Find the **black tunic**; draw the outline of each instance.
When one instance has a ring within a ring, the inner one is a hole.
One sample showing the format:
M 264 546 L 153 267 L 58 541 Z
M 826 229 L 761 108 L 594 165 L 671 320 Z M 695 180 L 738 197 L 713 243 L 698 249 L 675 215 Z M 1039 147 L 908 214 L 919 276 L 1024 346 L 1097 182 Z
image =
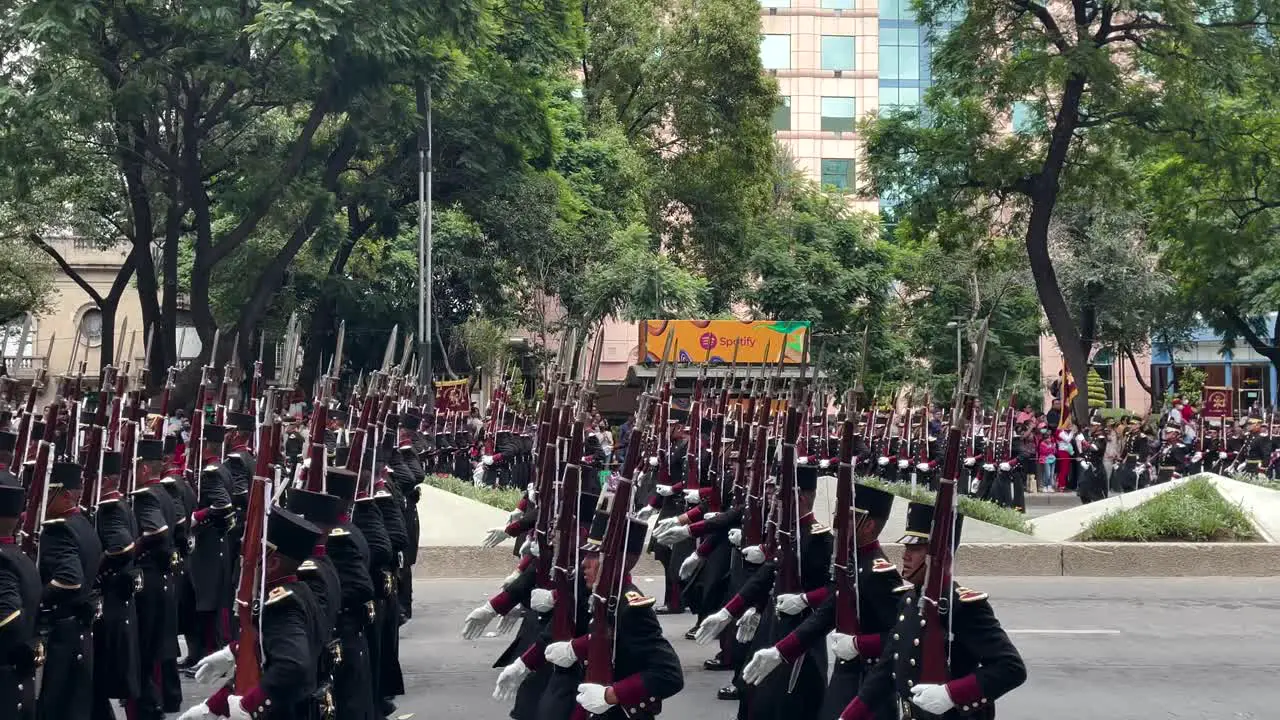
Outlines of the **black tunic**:
M 373 681 L 374 697 L 380 699 L 389 696 L 388 690 L 396 690 L 394 686 L 387 688 L 383 687 L 385 650 L 382 643 L 386 632 L 386 623 L 391 622 L 393 628 L 398 627 L 398 617 L 388 617 L 388 600 L 394 600 L 394 586 L 392 570 L 395 565 L 395 553 L 378 505 L 372 498 L 356 500 L 353 515 L 353 522 L 365 537 L 370 551 L 370 576 L 374 592 L 374 620 L 367 633 L 370 655 L 370 669 Z
M 318 555 L 302 563 L 298 570 L 298 576 L 311 590 L 320 614 L 319 626 L 321 631 L 318 641 L 324 649 L 318 656 L 317 685 L 323 693 L 329 693 L 332 698 L 334 676 L 342 658 L 341 642 L 336 633 L 342 598 L 339 575 L 330 558 L 325 555 Z
M 626 582 L 616 613 L 611 619 L 614 635 L 613 689 L 620 703 L 602 717 L 612 720 L 633 720 L 651 718 L 660 713 L 662 701 L 675 695 L 683 689 L 684 680 L 679 658 L 665 637 L 654 609 L 655 599 L 644 595 L 634 583 Z
M 175 553 L 172 536 L 178 519 L 172 496 L 158 484 L 136 490 L 131 497 L 138 528 L 137 563 L 142 572 L 142 587 L 137 596 L 138 631 L 142 689 L 138 703 L 144 711 L 163 708 L 162 688 L 157 680 L 159 664 L 176 657 L 177 617 L 176 598 L 171 588 Z
M 230 531 L 234 522 L 231 492 L 231 474 L 224 466 L 212 465 L 205 468 L 201 475 L 198 502 L 199 509 L 203 511 L 200 521 L 189 520 L 190 526 L 187 531 L 191 539 L 186 565 L 187 580 L 191 584 L 194 603 L 193 612 L 209 613 L 230 607 L 234 593 L 232 568 Z M 211 652 L 217 648 L 204 648 Z
M 333 696 L 336 706 L 335 717 L 354 720 L 374 720 L 376 716 L 367 632 L 372 618 L 374 589 L 370 576 L 370 550 L 362 532 L 348 522 L 331 531 L 327 543 L 327 555 L 332 561 L 339 577 L 341 597 L 337 633 L 342 649 L 343 661 L 335 671 Z
M 103 499 L 99 504 L 95 520 L 97 534 L 104 551 L 104 558 L 99 570 L 97 584 L 102 603 L 102 612 L 94 624 L 94 656 L 100 659 L 95 665 L 95 698 L 99 701 L 103 699 L 133 699 L 139 694 L 139 653 L 137 629 L 137 616 L 134 596 L 141 573 L 133 566 L 138 531 L 131 506 L 121 498 Z
M 42 607 L 50 622 L 38 716 L 42 720 L 58 720 L 89 717 L 93 676 L 93 639 L 91 629 L 98 607 L 92 592 L 93 581 L 98 575 L 102 549 L 95 530 L 77 510 L 65 517 L 46 521 L 41 531 L 39 551 L 39 570 L 44 585 Z
M 0 716 L 17 720 L 32 720 L 36 718 L 35 681 L 37 658 L 44 653 L 37 630 L 42 590 L 41 578 L 37 567 L 14 543 L 0 543 Z
M 954 614 L 951 625 L 954 636 L 948 649 L 950 677 L 948 691 L 957 706 L 942 717 L 946 720 L 989 720 L 995 717 L 994 701 L 1025 682 L 1026 670 L 1020 655 L 1000 625 L 984 593 L 956 586 L 951 603 Z M 857 698 L 868 707 L 877 707 L 888 701 L 897 700 L 903 718 L 922 718 L 925 714 L 911 702 L 911 687 L 919 681 L 921 646 L 915 642 L 922 634 L 916 590 L 909 587 L 904 590 L 898 621 L 885 645 L 880 661 L 865 678 Z
M 244 707 L 256 718 L 263 720 L 312 720 L 319 717 L 317 670 L 315 659 L 325 650 L 321 640 L 323 619 L 317 600 L 305 582 L 294 579 L 271 588 L 261 610 L 263 668 L 259 687 L 244 694 Z

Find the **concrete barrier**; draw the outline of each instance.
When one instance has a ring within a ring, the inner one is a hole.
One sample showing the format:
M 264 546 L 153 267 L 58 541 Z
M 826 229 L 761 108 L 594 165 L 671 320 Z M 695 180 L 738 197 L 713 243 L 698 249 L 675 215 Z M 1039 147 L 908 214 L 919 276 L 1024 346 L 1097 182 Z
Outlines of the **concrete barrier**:
M 962 576 L 1191 577 L 1235 576 L 1240 577 L 1280 576 L 1280 545 L 1261 543 L 976 543 L 960 545 L 957 574 Z M 501 578 L 513 571 L 515 560 L 509 543 L 500 548 L 486 549 L 475 547 L 427 547 L 420 549 L 415 577 L 427 579 L 456 578 Z M 638 577 L 661 575 L 661 567 L 648 555 L 644 555 L 633 573 Z M 901 558 L 902 546 L 888 543 L 884 547 L 887 556 L 896 563 Z

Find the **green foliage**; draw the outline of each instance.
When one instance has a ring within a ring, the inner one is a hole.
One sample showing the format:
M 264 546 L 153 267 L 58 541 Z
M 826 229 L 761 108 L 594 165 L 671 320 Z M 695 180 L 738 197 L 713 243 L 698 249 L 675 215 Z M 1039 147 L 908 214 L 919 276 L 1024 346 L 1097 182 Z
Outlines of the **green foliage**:
M 1254 541 L 1259 538 L 1246 512 L 1222 498 L 1208 478 L 1198 477 L 1188 481 L 1180 487 L 1168 490 L 1133 508 L 1111 511 L 1096 519 L 1085 528 L 1079 539 L 1083 541 L 1143 542 L 1166 541 L 1201 542 L 1227 542 Z
M 424 478 L 424 483 L 432 487 L 507 511 L 515 510 L 522 496 L 522 491 L 518 489 L 507 488 L 477 487 L 472 483 L 461 480 L 452 475 L 436 474 L 429 474 Z
M 49 259 L 20 240 L 0 238 L 0 326 L 18 322 L 25 313 L 31 313 L 37 316 L 48 310 L 54 292 L 53 275 L 55 269 Z
M 1274 490 L 1280 491 L 1280 481 L 1272 480 L 1262 475 L 1255 473 L 1244 473 L 1240 474 L 1232 474 L 1232 479 L 1254 485 Z
M 1203 389 L 1207 381 L 1207 373 L 1203 369 L 1193 366 L 1179 368 L 1176 386 L 1168 390 L 1165 402 L 1166 407 L 1170 404 L 1173 395 L 1179 395 L 1187 402 L 1199 406 L 1202 401 Z
M 962 515 L 987 523 L 1025 534 L 1031 534 L 1032 530 L 1023 513 L 990 502 L 961 495 L 957 497 L 959 510 Z M 857 482 L 881 489 L 915 502 L 933 505 L 936 496 L 934 492 L 921 488 L 912 489 L 910 485 L 898 483 L 886 483 L 874 477 L 859 477 Z
M 647 228 L 633 223 L 614 234 L 598 260 L 587 267 L 581 282 L 581 303 L 589 317 L 616 317 L 629 321 L 688 317 L 696 313 L 707 288 L 706 280 L 682 268 L 671 258 L 658 252 L 654 247 Z
M 1095 368 L 1090 368 L 1088 381 L 1089 395 L 1088 403 L 1090 408 L 1102 408 L 1107 407 L 1108 402 L 1104 385 L 1102 378 Z

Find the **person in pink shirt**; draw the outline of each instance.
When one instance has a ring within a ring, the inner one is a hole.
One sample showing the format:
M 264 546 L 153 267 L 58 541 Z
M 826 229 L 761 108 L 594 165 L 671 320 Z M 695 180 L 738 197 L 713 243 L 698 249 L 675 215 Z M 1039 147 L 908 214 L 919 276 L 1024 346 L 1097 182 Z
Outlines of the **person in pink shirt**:
M 1053 490 L 1055 474 L 1054 467 L 1056 461 L 1055 452 L 1055 446 L 1051 439 L 1048 428 L 1041 428 L 1037 445 L 1037 462 L 1039 486 L 1042 492 L 1049 492 Z

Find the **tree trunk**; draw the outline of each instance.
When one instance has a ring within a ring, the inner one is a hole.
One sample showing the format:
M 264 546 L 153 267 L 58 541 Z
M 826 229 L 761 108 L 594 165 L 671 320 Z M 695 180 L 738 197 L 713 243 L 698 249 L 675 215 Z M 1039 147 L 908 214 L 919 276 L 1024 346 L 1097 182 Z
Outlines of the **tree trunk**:
M 1059 180 L 1068 155 L 1086 82 L 1084 75 L 1072 74 L 1067 78 L 1045 161 L 1041 171 L 1034 181 L 1031 194 L 1032 207 L 1025 240 L 1031 270 L 1038 296 L 1052 331 L 1066 361 L 1067 369 L 1073 377 L 1078 391 L 1072 410 L 1077 422 L 1088 422 L 1088 357 L 1081 345 L 1081 336 L 1068 308 L 1057 279 L 1048 248 L 1048 233 L 1059 190 Z

